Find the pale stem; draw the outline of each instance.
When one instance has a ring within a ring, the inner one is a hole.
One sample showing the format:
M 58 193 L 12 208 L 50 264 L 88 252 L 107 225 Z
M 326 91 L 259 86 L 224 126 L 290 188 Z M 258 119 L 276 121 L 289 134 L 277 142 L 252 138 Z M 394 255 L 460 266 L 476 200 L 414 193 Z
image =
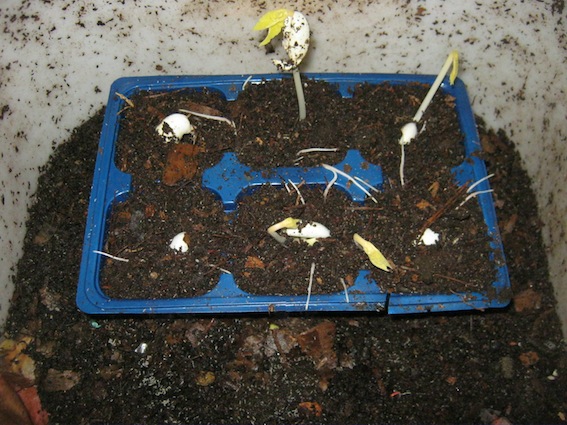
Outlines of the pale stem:
M 309 281 L 308 288 L 307 301 L 306 299 L 305 311 L 307 311 L 309 306 L 310 299 L 312 288 L 313 279 L 315 267 L 315 263 L 312 263 L 311 266 Z
M 454 69 L 451 78 L 454 81 L 453 74 L 456 74 L 456 66 L 458 58 L 458 55 L 456 51 L 452 51 L 449 55 L 440 72 L 437 76 L 434 82 L 418 110 L 413 119 L 414 122 L 418 123 L 421 119 L 424 113 L 431 102 L 435 94 L 440 86 L 450 67 L 453 65 Z
M 294 68 L 292 72 L 295 86 L 296 93 L 298 101 L 299 113 L 299 121 L 306 119 L 306 109 L 305 100 L 300 74 L 298 68 Z
M 400 173 L 400 180 L 401 186 L 404 186 L 405 182 L 404 177 L 404 171 L 405 157 L 405 153 L 404 144 L 401 144 L 401 154 L 399 171 Z

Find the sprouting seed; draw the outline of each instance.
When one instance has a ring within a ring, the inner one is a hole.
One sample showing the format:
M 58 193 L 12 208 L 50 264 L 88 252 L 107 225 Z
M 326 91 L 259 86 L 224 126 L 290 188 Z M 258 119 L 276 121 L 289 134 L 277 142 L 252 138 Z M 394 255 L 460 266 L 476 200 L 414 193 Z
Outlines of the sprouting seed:
M 297 228 L 297 226 L 300 221 L 299 219 L 295 219 L 291 217 L 289 217 L 269 227 L 267 231 L 268 231 L 269 235 L 273 237 L 276 241 L 285 246 L 286 242 L 285 238 L 277 233 L 279 230 L 293 228 Z
M 390 272 L 393 268 L 389 261 L 385 258 L 383 254 L 370 242 L 364 239 L 359 235 L 355 233 L 353 237 L 355 244 L 362 248 L 366 254 L 373 265 L 385 271 Z
M 404 147 L 412 141 L 417 135 L 417 125 L 434 97 L 448 71 L 452 67 L 451 73 L 449 79 L 450 84 L 453 85 L 456 79 L 458 72 L 458 62 L 459 56 L 457 51 L 453 50 L 448 57 L 419 108 L 414 116 L 412 121 L 402 127 L 402 135 L 399 141 L 401 148 L 401 155 L 399 171 L 401 187 L 405 185 L 404 173 L 405 153 Z
M 281 244 L 285 246 L 286 242 L 285 238 L 277 232 L 285 229 L 286 234 L 291 237 L 299 238 L 301 239 L 310 245 L 312 245 L 320 239 L 330 237 L 330 231 L 327 227 L 320 223 L 312 221 L 305 222 L 299 219 L 288 217 L 282 221 L 273 225 L 268 229 L 268 233 Z
M 185 134 L 193 134 L 195 130 L 191 123 L 186 115 L 179 113 L 175 113 L 164 118 L 156 128 L 157 133 L 164 138 L 165 143 L 173 142 L 179 142 Z
M 288 56 L 288 60 L 273 60 L 274 65 L 281 71 L 292 72 L 296 93 L 298 99 L 299 115 L 299 121 L 306 119 L 306 110 L 305 99 L 300 74 L 298 68 L 308 51 L 310 40 L 310 30 L 306 17 L 299 12 L 286 9 L 280 9 L 265 13 L 252 29 L 257 30 L 269 29 L 266 37 L 260 44 L 260 46 L 266 45 L 276 36 L 283 31 L 283 39 L 282 44 Z

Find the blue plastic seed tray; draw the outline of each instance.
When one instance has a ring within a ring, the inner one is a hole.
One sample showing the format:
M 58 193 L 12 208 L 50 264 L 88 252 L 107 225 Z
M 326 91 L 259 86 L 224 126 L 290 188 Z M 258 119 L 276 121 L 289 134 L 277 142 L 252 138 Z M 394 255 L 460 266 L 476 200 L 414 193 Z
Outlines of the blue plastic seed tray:
M 506 306 L 510 301 L 505 296 L 510 286 L 507 268 L 503 259 L 493 260 L 497 273 L 490 296 L 482 293 L 419 294 L 385 293 L 379 283 L 368 279 L 369 271 L 362 270 L 348 291 L 348 298 L 344 292 L 311 296 L 308 302 L 307 296 L 255 295 L 242 291 L 231 274 L 221 274 L 217 285 L 205 295 L 189 298 L 161 299 L 113 299 L 107 296 L 100 286 L 100 272 L 106 259 L 95 251 L 103 251 L 107 226 L 107 220 L 113 205 L 126 199 L 131 190 L 131 176 L 117 169 L 114 162 L 115 148 L 119 127 L 119 111 L 126 105 L 116 93 L 129 97 L 142 90 L 160 92 L 190 88 L 215 90 L 224 94 L 228 101 L 236 99 L 244 84 L 289 77 L 277 73 L 251 76 L 162 76 L 122 78 L 115 81 L 111 87 L 98 150 L 85 233 L 76 302 L 79 308 L 88 314 L 169 314 L 192 313 L 231 313 L 313 311 L 382 311 L 392 314 L 401 314 L 495 308 Z M 239 162 L 234 154 L 227 152 L 220 163 L 204 172 L 202 184 L 221 198 L 226 212 L 237 210 L 237 199 L 256 186 L 268 183 L 275 186 L 281 185 L 282 181 L 305 182 L 309 185 L 325 185 L 333 176 L 332 172 L 321 167 L 290 167 L 254 172 Z M 479 180 L 487 175 L 484 163 L 473 154 L 481 148 L 465 85 L 458 79 L 452 87 L 446 80 L 440 88 L 455 98 L 455 104 L 462 132 L 465 136 L 466 162 L 453 170 L 458 184 Z M 380 84 L 386 82 L 393 84 L 421 83 L 431 85 L 436 76 L 385 74 L 305 74 L 307 78 L 327 81 L 336 86 L 343 97 L 351 97 L 351 89 L 358 83 Z M 383 177 L 380 166 L 367 163 L 359 152 L 350 150 L 337 168 L 349 167 L 351 175 L 356 176 L 378 189 L 382 188 Z M 503 252 L 498 230 L 492 197 L 489 192 L 477 196 L 495 252 Z M 346 191 L 354 202 L 363 202 L 366 195 L 354 185 L 349 185 L 345 177 L 339 176 L 335 184 Z M 476 187 L 482 191 L 490 189 L 486 179 Z

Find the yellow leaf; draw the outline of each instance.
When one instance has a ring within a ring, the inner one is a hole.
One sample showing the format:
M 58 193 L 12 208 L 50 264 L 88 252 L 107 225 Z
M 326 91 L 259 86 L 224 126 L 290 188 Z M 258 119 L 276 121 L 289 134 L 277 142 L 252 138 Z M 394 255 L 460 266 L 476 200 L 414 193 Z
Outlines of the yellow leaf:
M 293 11 L 285 9 L 278 9 L 273 11 L 268 12 L 262 16 L 252 29 L 255 30 L 261 30 L 268 29 L 268 33 L 266 37 L 259 45 L 262 46 L 267 44 L 276 36 L 280 33 L 284 25 L 285 19 L 293 15 Z
M 355 243 L 362 248 L 369 258 L 372 264 L 377 267 L 387 272 L 391 271 L 392 267 L 388 261 L 378 249 L 370 242 L 364 239 L 358 234 L 354 234 L 353 238 Z
M 450 54 L 452 58 L 452 70 L 450 76 L 450 84 L 453 85 L 456 79 L 458 72 L 459 55 L 457 51 L 453 50 Z
M 265 38 L 260 44 L 259 46 L 263 46 L 266 45 L 275 37 L 280 33 L 285 23 L 281 22 L 269 27 L 267 36 Z
M 270 11 L 264 14 L 258 21 L 254 26 L 253 30 L 261 30 L 266 29 L 278 23 L 283 23 L 287 17 L 293 16 L 293 11 L 286 9 L 278 9 L 276 10 Z

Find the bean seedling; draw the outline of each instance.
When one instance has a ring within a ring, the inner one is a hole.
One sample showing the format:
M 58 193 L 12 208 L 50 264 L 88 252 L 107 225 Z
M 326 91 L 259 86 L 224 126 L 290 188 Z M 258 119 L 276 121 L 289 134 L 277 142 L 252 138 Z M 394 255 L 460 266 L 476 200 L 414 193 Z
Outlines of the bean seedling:
M 412 141 L 418 135 L 417 124 L 420 121 L 447 73 L 452 65 L 452 70 L 449 79 L 450 84 L 453 85 L 458 73 L 458 53 L 455 49 L 449 55 L 447 59 L 433 83 L 431 87 L 411 122 L 402 127 L 402 135 L 399 141 L 401 148 L 401 155 L 399 171 L 400 175 L 400 182 L 403 187 L 405 183 L 404 178 L 404 172 L 405 152 L 404 147 Z
M 267 37 L 260 43 L 260 47 L 266 45 L 281 32 L 283 32 L 283 39 L 282 44 L 288 56 L 288 60 L 273 60 L 274 65 L 281 71 L 288 72 L 292 72 L 298 101 L 299 113 L 299 120 L 304 120 L 306 116 L 306 110 L 305 101 L 301 79 L 298 67 L 306 55 L 309 47 L 310 39 L 310 30 L 306 17 L 299 12 L 286 9 L 278 9 L 273 11 L 268 12 L 262 16 L 253 28 L 255 30 L 268 30 Z

